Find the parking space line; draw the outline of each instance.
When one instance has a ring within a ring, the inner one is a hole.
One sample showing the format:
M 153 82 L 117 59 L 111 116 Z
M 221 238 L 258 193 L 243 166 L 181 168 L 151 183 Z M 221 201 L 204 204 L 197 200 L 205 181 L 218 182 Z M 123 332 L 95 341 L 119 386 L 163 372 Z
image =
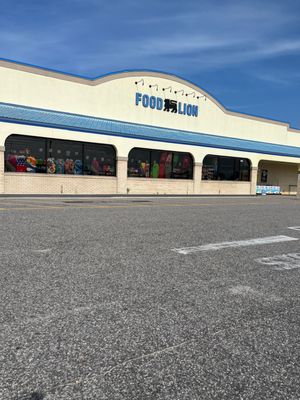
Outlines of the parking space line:
M 275 236 L 259 238 L 237 241 L 214 243 L 198 246 L 178 248 L 171 249 L 171 250 L 184 255 L 197 252 L 214 251 L 227 248 L 231 248 L 251 246 L 270 244 L 272 244 L 281 242 L 296 241 L 300 239 L 282 235 L 278 235 L 280 236 Z
M 300 231 L 300 226 L 295 226 L 291 227 L 288 227 L 288 229 L 299 231 Z
M 278 255 L 271 257 L 267 257 L 256 259 L 255 261 L 261 264 L 273 267 L 273 269 L 278 270 L 289 270 L 293 269 L 300 268 L 300 253 L 291 253 L 287 254 Z

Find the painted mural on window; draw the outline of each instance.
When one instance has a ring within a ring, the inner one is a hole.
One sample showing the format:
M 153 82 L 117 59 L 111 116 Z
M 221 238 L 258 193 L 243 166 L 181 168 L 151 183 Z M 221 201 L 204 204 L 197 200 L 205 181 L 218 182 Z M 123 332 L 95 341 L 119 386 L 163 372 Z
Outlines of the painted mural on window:
M 128 177 L 147 178 L 183 179 L 193 179 L 193 161 L 192 157 L 189 153 L 175 152 L 156 150 L 135 148 L 130 151 L 128 158 Z
M 17 136 L 13 135 L 8 138 L 5 143 L 5 172 L 41 173 L 45 173 L 47 170 L 46 147 L 46 140 L 42 138 L 36 138 L 21 136 Z
M 5 148 L 5 172 L 39 173 L 75 175 L 81 175 L 116 176 L 116 160 L 115 151 L 112 146 L 99 144 L 76 142 L 64 140 L 52 139 L 47 139 L 35 137 L 29 137 L 17 135 L 12 135 L 6 139 Z

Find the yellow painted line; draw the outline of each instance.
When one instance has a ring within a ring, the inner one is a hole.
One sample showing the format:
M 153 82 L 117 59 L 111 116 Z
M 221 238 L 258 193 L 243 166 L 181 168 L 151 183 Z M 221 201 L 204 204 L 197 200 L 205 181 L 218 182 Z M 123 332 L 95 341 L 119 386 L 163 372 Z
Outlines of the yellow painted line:
M 33 210 L 37 210 L 42 209 L 40 210 L 47 209 L 65 209 L 65 207 L 55 206 L 43 206 L 39 207 L 35 206 L 36 207 L 14 207 L 0 208 L 0 212 L 1 210 L 10 211 L 20 211 Z
M 210 207 L 229 205 L 227 206 L 250 205 L 257 205 L 261 206 L 260 203 L 224 203 L 215 204 L 209 203 L 190 203 L 192 204 L 186 203 L 168 203 L 166 204 L 135 204 L 113 205 L 88 205 L 76 206 L 72 205 L 64 206 L 66 205 L 56 206 L 45 206 L 23 207 L 18 207 L 0 208 L 0 211 L 11 211 L 44 210 L 49 210 L 53 209 L 57 210 L 78 209 L 112 209 L 117 208 L 115 209 L 122 208 L 141 208 L 146 207 L 150 208 L 157 207 L 193 207 L 212 206 Z
M 0 206 L 7 205 L 12 206 L 10 207 L 21 206 L 36 206 L 35 203 L 8 203 L 0 202 Z M 44 206 L 40 204 L 42 203 L 36 203 L 38 207 L 38 205 Z M 50 206 L 50 204 L 47 205 Z

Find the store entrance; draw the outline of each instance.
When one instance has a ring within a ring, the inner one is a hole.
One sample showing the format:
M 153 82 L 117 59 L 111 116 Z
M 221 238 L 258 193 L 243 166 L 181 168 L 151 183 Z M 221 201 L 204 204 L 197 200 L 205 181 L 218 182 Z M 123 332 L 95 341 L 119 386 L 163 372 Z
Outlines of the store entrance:
M 258 194 L 261 190 L 263 194 L 264 190 L 268 194 L 278 194 L 280 193 L 286 195 L 296 195 L 297 191 L 297 180 L 298 166 L 297 164 L 276 162 L 272 161 L 261 160 L 258 165 L 258 174 L 257 178 Z

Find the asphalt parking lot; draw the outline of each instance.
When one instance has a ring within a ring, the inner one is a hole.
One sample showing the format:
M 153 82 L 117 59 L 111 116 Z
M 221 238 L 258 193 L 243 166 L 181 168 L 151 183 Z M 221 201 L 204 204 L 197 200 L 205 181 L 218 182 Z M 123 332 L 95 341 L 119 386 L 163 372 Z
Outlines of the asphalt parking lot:
M 300 229 L 300 199 L 264 196 L 255 198 L 50 198 L 0 198 L 1 243 L 0 250 L 0 400 L 179 399 L 227 399 L 300 400 L 299 327 Z

